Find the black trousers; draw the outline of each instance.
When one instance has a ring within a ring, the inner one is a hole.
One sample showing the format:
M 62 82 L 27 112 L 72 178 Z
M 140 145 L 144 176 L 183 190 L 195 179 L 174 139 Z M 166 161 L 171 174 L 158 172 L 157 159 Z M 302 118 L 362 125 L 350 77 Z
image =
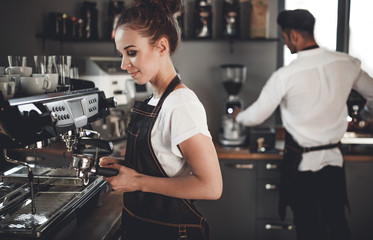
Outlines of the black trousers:
M 294 198 L 290 206 L 293 212 L 294 218 L 294 222 L 297 236 L 297 240 L 350 240 L 351 236 L 345 215 L 347 196 L 346 189 L 344 168 L 330 166 L 326 166 L 321 170 L 317 172 L 305 171 L 307 172 L 300 172 L 298 180 L 295 184 Z

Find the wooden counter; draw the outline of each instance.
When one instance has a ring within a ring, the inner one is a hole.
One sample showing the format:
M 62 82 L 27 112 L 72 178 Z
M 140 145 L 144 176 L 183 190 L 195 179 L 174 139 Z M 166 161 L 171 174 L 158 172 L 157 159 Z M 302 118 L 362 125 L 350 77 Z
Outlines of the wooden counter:
M 247 148 L 229 148 L 223 147 L 217 144 L 215 144 L 215 146 L 218 156 L 219 159 L 224 159 L 247 160 L 282 160 L 282 152 L 274 153 L 251 153 L 249 149 Z M 344 154 L 344 160 L 347 161 L 373 161 L 373 152 L 369 154 Z
M 70 235 L 69 239 L 92 240 L 92 239 L 101 240 L 111 240 L 116 235 L 121 223 L 122 201 L 122 196 L 123 196 L 121 192 L 112 191 L 106 196 L 102 199 L 101 206 L 97 207 L 88 217 L 85 221 L 76 228 Z

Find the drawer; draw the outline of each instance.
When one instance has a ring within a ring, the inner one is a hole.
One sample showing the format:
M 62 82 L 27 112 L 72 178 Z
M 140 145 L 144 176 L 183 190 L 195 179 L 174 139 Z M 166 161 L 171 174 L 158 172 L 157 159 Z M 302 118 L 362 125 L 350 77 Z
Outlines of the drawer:
M 282 222 L 278 220 L 266 219 L 261 219 L 257 221 L 256 229 L 257 231 L 256 239 L 259 240 L 295 240 L 296 238 L 296 234 L 293 223 L 289 221 Z
M 281 166 L 282 160 L 268 160 L 270 161 L 265 160 L 263 161 L 257 161 L 259 162 L 258 167 L 258 177 L 261 178 L 276 178 L 280 179 L 281 173 Z
M 257 217 L 262 218 L 270 218 L 279 219 L 278 214 L 278 207 L 280 180 L 278 179 L 259 179 L 257 183 Z M 286 220 L 292 220 L 292 212 L 288 206 L 286 214 Z

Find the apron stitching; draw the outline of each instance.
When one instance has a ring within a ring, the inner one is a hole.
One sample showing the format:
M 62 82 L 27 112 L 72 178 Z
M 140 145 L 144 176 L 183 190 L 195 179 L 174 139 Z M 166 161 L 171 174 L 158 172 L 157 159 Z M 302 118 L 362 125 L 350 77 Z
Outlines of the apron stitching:
M 155 118 L 152 120 L 151 127 L 148 132 L 148 138 L 147 136 L 148 142 L 148 146 L 150 150 L 150 152 L 152 156 L 153 160 L 163 176 L 168 177 L 166 173 L 162 167 L 160 165 L 159 161 L 156 156 L 153 149 L 151 142 L 151 132 L 153 128 L 156 118 Z
M 151 123 L 151 127 L 149 131 L 148 132 L 148 146 L 153 159 L 156 164 L 158 168 L 161 172 L 163 176 L 168 177 L 169 177 L 164 170 L 160 164 L 154 152 L 151 142 L 151 132 L 154 126 L 156 119 L 157 118 L 154 118 Z M 196 216 L 200 218 L 200 221 L 202 221 L 202 216 L 192 209 L 190 205 L 187 203 L 185 199 L 180 198 L 184 203 Z M 165 97 L 164 99 L 162 95 L 161 99 L 156 108 L 160 110 L 155 113 L 158 115 L 161 108 L 165 99 L 170 93 L 169 91 Z M 174 86 L 172 90 L 172 92 L 175 88 L 179 83 Z
M 136 112 L 137 114 L 153 117 L 157 117 L 157 114 L 155 113 L 150 113 L 143 111 L 142 111 L 138 109 L 134 109 L 133 112 Z
M 177 227 L 184 226 L 198 228 L 203 228 L 202 224 L 198 225 L 199 224 L 175 224 L 159 221 L 151 219 L 141 217 L 136 215 L 126 208 L 123 203 L 123 205 L 122 206 L 127 213 L 131 215 L 131 216 L 136 218 L 142 221 L 144 221 L 161 225 L 173 227 Z

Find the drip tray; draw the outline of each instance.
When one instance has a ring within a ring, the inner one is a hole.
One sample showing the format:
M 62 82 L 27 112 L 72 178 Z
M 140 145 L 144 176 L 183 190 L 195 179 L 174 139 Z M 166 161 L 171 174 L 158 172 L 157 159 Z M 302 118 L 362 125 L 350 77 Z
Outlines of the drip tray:
M 59 215 L 65 211 L 65 206 L 70 205 L 68 204 L 81 193 L 61 193 L 63 192 L 58 193 L 52 192 L 54 193 L 45 192 L 47 193 L 37 193 L 35 196 L 35 203 L 36 213 L 34 214 L 31 213 L 31 201 L 32 200 L 28 199 L 21 204 L 21 207 L 13 212 L 6 214 L 0 222 L 0 229 L 3 231 L 12 231 L 16 230 L 29 231 L 40 228 L 50 220 L 55 217 Z
M 64 227 L 71 223 L 75 219 L 79 216 L 81 209 L 90 209 L 96 206 L 99 194 L 107 184 L 101 177 L 98 177 L 87 186 L 61 185 L 35 185 L 34 201 L 36 213 L 32 215 L 31 208 L 32 204 L 29 192 L 25 198 L 24 198 L 15 205 L 8 207 L 0 213 L 0 239 L 25 239 L 52 239 L 48 238 L 55 235 L 57 231 L 63 231 Z M 87 204 L 94 201 L 94 204 Z
M 41 184 L 66 185 L 83 186 L 84 184 L 82 179 L 76 177 L 76 173 L 75 169 L 69 168 L 56 168 L 56 169 L 44 167 L 34 167 L 32 169 L 34 177 L 34 183 Z M 28 171 L 26 166 L 17 166 L 4 173 L 1 177 L 1 181 L 5 182 L 20 183 L 29 183 L 28 175 Z

